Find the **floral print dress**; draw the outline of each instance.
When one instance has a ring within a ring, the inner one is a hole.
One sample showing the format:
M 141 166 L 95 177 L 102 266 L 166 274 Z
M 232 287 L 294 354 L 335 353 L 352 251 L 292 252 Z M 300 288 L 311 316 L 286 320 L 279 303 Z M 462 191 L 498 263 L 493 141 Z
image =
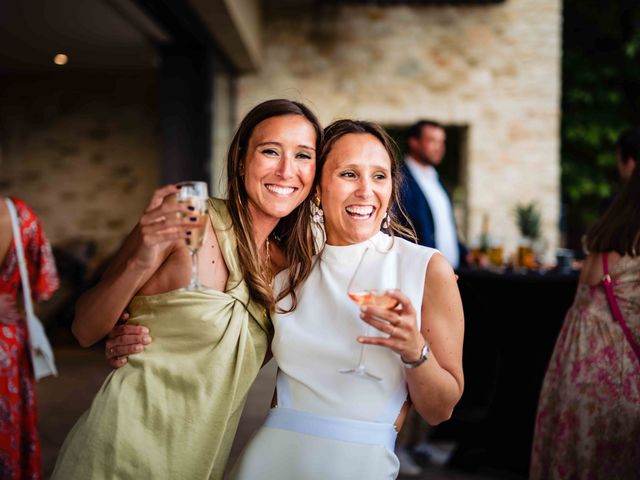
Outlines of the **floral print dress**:
M 40 445 L 36 425 L 35 384 L 28 347 L 28 333 L 24 317 L 18 308 L 22 301 L 22 290 L 15 246 L 13 240 L 0 267 L 0 479 L 6 480 L 29 479 L 41 479 Z M 59 282 L 52 253 L 39 220 L 31 209 L 23 201 L 12 197 L 19 218 L 33 301 L 47 300 L 58 287 Z
M 622 480 L 640 478 L 640 363 L 616 319 L 612 316 L 603 287 L 580 284 L 574 302 L 567 314 L 547 370 L 541 392 L 536 422 L 530 469 L 530 480 L 576 479 L 583 480 L 597 479 Z M 614 283 L 614 294 L 624 318 L 636 342 L 640 342 L 640 257 L 623 256 L 611 269 L 610 273 Z

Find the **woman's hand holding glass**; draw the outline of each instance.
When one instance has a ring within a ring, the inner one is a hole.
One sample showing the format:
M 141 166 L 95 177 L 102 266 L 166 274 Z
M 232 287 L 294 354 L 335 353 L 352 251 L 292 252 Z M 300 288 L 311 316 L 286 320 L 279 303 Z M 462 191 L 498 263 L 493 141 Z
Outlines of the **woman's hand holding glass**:
M 360 317 L 367 324 L 383 333 L 387 337 L 373 336 L 366 336 L 358 337 L 358 341 L 363 344 L 381 346 L 389 348 L 401 356 L 405 362 L 410 363 L 417 361 L 420 357 L 425 341 L 417 325 L 417 314 L 409 298 L 398 289 L 385 291 L 386 295 L 396 300 L 398 304 L 395 308 L 391 309 L 373 305 L 362 305 Z
M 195 216 L 191 215 L 195 210 L 192 205 L 178 203 L 176 195 L 181 189 L 175 185 L 167 185 L 156 190 L 139 221 L 139 225 L 135 232 L 138 238 L 133 258 L 139 268 L 144 269 L 157 267 L 161 253 L 169 244 L 178 240 L 185 240 L 188 236 L 187 232 L 198 220 Z

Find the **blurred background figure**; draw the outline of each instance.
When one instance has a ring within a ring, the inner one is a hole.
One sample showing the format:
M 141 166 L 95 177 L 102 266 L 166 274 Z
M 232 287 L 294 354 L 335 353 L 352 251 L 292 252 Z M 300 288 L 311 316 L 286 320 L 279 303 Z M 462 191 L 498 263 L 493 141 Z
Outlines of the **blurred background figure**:
M 585 243 L 588 255 L 583 266 L 575 299 L 567 314 L 547 370 L 540 396 L 531 461 L 530 480 L 547 480 L 572 478 L 619 479 L 636 479 L 640 463 L 640 315 L 640 187 L 640 169 L 635 169 L 623 189 L 606 212 L 587 233 Z M 612 285 L 612 296 L 607 293 L 608 285 Z M 619 150 L 624 161 L 623 146 Z
M 620 134 L 616 143 L 616 164 L 620 179 L 623 185 L 628 182 L 636 166 L 637 162 L 640 157 L 640 126 L 635 126 L 627 129 Z M 617 197 L 618 193 L 613 193 L 602 202 L 600 206 L 600 212 L 604 213 L 610 206 Z
M 404 182 L 401 192 L 401 202 L 416 232 L 419 244 L 439 249 L 455 270 L 464 262 L 466 250 L 459 240 L 452 203 L 449 194 L 440 180 L 436 169 L 441 163 L 444 157 L 446 148 L 446 134 L 443 126 L 431 120 L 422 120 L 409 127 L 407 135 L 407 144 L 408 152 L 402 167 Z
M 29 336 L 23 310 L 21 280 L 10 216 L 6 205 L 3 200 L 0 204 L 0 433 L 0 476 L 3 480 L 34 479 L 42 478 L 40 442 L 36 425 L 37 421 L 34 378 L 29 349 Z M 59 282 L 53 256 L 39 219 L 31 209 L 20 199 L 12 197 L 17 213 L 32 297 L 35 302 L 49 299 L 58 286 Z

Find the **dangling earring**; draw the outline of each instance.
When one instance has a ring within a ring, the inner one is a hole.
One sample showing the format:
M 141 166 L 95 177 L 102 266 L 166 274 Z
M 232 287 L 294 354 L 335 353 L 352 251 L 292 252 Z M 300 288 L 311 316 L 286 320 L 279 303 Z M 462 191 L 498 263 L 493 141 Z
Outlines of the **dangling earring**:
M 388 212 L 386 212 L 382 223 L 382 228 L 386 230 L 389 229 L 389 216 Z
M 322 226 L 324 222 L 324 213 L 320 205 L 320 199 L 316 196 L 311 203 L 311 219 L 313 223 L 319 226 Z

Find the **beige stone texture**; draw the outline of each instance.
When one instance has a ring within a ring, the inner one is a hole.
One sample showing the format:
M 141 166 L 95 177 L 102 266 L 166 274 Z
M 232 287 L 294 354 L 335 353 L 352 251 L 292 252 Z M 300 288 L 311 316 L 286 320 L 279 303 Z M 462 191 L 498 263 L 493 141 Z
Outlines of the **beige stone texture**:
M 255 104 L 268 98 L 285 97 L 303 101 L 314 109 L 324 123 L 343 117 L 362 118 L 393 126 L 408 125 L 421 118 L 433 118 L 445 124 L 467 127 L 463 190 L 462 197 L 460 233 L 471 242 L 478 238 L 484 213 L 490 215 L 493 236 L 505 244 L 507 251 L 514 251 L 519 237 L 513 211 L 516 203 L 536 201 L 542 210 L 543 233 L 552 254 L 558 242 L 560 182 L 559 151 L 561 32 L 561 0 L 508 0 L 494 5 L 460 6 L 330 6 L 316 1 L 304 8 L 266 9 L 263 19 L 263 63 L 259 73 L 241 76 L 238 85 L 238 119 Z
M 68 75 L 26 76 L 7 75 L 0 83 L 0 195 L 16 195 L 29 203 L 43 221 L 46 233 L 52 244 L 61 244 L 77 238 L 93 239 L 97 244 L 99 258 L 112 253 L 139 218 L 158 182 L 158 137 L 157 86 L 154 73 L 86 74 L 76 72 Z

